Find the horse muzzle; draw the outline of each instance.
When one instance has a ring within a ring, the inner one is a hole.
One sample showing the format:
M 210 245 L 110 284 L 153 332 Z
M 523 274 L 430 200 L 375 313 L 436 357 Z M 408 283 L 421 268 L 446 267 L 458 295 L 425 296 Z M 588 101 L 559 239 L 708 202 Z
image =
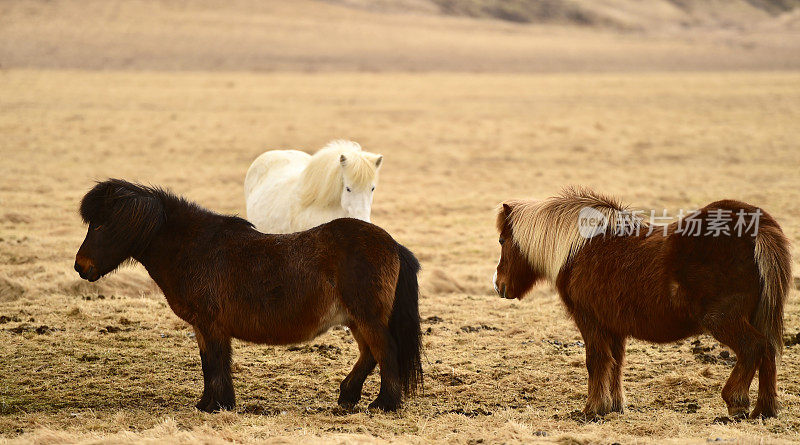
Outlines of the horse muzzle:
M 495 283 L 494 287 L 497 294 L 501 297 L 505 299 L 513 299 L 516 297 L 510 296 L 508 294 L 508 288 L 506 284 L 503 284 L 499 286 Z
M 91 282 L 97 281 L 101 277 L 94 266 L 92 264 L 87 268 L 82 267 L 77 260 L 74 265 L 74 268 L 81 278 Z

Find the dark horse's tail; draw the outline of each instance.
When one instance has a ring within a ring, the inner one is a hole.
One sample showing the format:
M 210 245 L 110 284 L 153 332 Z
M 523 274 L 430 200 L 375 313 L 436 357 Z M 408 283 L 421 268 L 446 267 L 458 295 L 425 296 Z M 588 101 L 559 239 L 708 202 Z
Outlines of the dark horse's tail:
M 407 395 L 414 393 L 418 387 L 422 385 L 423 377 L 421 362 L 421 355 L 422 343 L 419 311 L 418 307 L 419 293 L 417 275 L 420 269 L 420 264 L 412 252 L 398 243 L 398 252 L 400 263 L 400 268 L 393 307 L 389 323 L 390 332 L 396 344 L 400 379 L 403 391 Z
M 790 289 L 791 271 L 791 257 L 788 240 L 775 220 L 764 212 L 761 217 L 760 225 L 756 236 L 754 256 L 762 282 L 761 298 L 751 320 L 757 330 L 766 336 L 773 354 L 780 357 L 783 347 L 783 337 L 784 323 L 783 316 L 785 300 Z

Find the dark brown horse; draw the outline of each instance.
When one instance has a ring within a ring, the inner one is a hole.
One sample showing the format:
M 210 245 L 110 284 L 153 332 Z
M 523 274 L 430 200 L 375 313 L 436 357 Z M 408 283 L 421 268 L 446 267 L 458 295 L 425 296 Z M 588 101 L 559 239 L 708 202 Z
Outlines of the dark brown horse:
M 657 231 L 633 218 L 614 200 L 584 189 L 568 189 L 559 196 L 540 201 L 510 201 L 503 204 L 496 219 L 502 252 L 495 279 L 495 290 L 505 298 L 522 298 L 535 282 L 545 279 L 553 284 L 584 338 L 590 391 L 584 413 L 592 416 L 625 409 L 621 377 L 627 337 L 660 343 L 670 342 L 707 332 L 736 352 L 737 362 L 721 393 L 731 416 L 746 416 L 749 410 L 749 387 L 758 369 L 760 391 L 752 416 L 775 416 L 780 409 L 776 397 L 776 359 L 782 351 L 783 309 L 789 286 L 791 261 L 788 242 L 775 220 L 762 210 L 744 203 L 730 200 L 713 202 L 690 216 Z
M 352 407 L 359 402 L 364 381 L 378 364 L 380 368 L 381 383 L 379 395 L 368 407 L 389 410 L 399 409 L 402 393 L 410 394 L 422 383 L 420 323 L 418 309 L 418 262 L 412 253 L 377 226 L 354 219 L 339 219 L 304 232 L 282 235 L 266 235 L 255 230 L 250 223 L 241 218 L 216 214 L 163 190 L 112 179 L 98 184 L 82 199 L 80 214 L 89 227 L 87 235 L 77 254 L 75 268 L 82 278 L 95 282 L 130 258 L 142 264 L 163 292 L 174 313 L 194 327 L 200 351 L 205 388 L 196 408 L 207 412 L 234 408 L 235 399 L 231 376 L 231 338 L 266 344 L 289 344 L 311 340 L 335 325 L 348 325 L 361 351 L 357 363 L 340 385 L 339 405 Z

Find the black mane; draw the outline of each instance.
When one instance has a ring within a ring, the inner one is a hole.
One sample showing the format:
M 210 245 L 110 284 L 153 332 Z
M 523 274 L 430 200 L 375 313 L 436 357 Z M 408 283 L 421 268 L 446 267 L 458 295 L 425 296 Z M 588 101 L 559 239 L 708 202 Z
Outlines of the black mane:
M 231 215 L 222 215 L 204 208 L 199 205 L 160 187 L 147 186 L 139 183 L 134 183 L 120 179 L 113 178 L 97 183 L 95 187 L 87 193 L 81 201 L 80 214 L 85 224 L 106 224 L 112 216 L 119 216 L 120 207 L 133 207 L 133 212 L 141 217 L 145 215 L 156 217 L 155 213 L 162 213 L 159 217 L 161 223 L 165 222 L 165 215 L 160 210 L 164 208 L 179 208 L 195 212 L 210 214 L 230 219 L 230 222 L 243 224 L 249 227 L 255 227 L 248 221 L 240 217 Z

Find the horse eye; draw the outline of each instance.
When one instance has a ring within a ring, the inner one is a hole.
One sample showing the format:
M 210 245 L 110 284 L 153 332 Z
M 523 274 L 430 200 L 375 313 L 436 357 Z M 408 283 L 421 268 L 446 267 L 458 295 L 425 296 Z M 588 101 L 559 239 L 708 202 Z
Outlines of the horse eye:
M 374 185 L 371 189 L 371 191 L 374 191 L 375 189 Z
M 349 192 L 351 192 L 351 188 L 350 187 L 346 187 L 346 191 Z
M 102 227 L 103 229 L 103 225 L 99 225 L 95 227 L 94 230 L 96 231 L 101 229 Z
M 499 244 L 502 245 L 503 245 L 505 240 L 503 240 L 505 239 L 501 237 L 500 239 L 499 237 Z

